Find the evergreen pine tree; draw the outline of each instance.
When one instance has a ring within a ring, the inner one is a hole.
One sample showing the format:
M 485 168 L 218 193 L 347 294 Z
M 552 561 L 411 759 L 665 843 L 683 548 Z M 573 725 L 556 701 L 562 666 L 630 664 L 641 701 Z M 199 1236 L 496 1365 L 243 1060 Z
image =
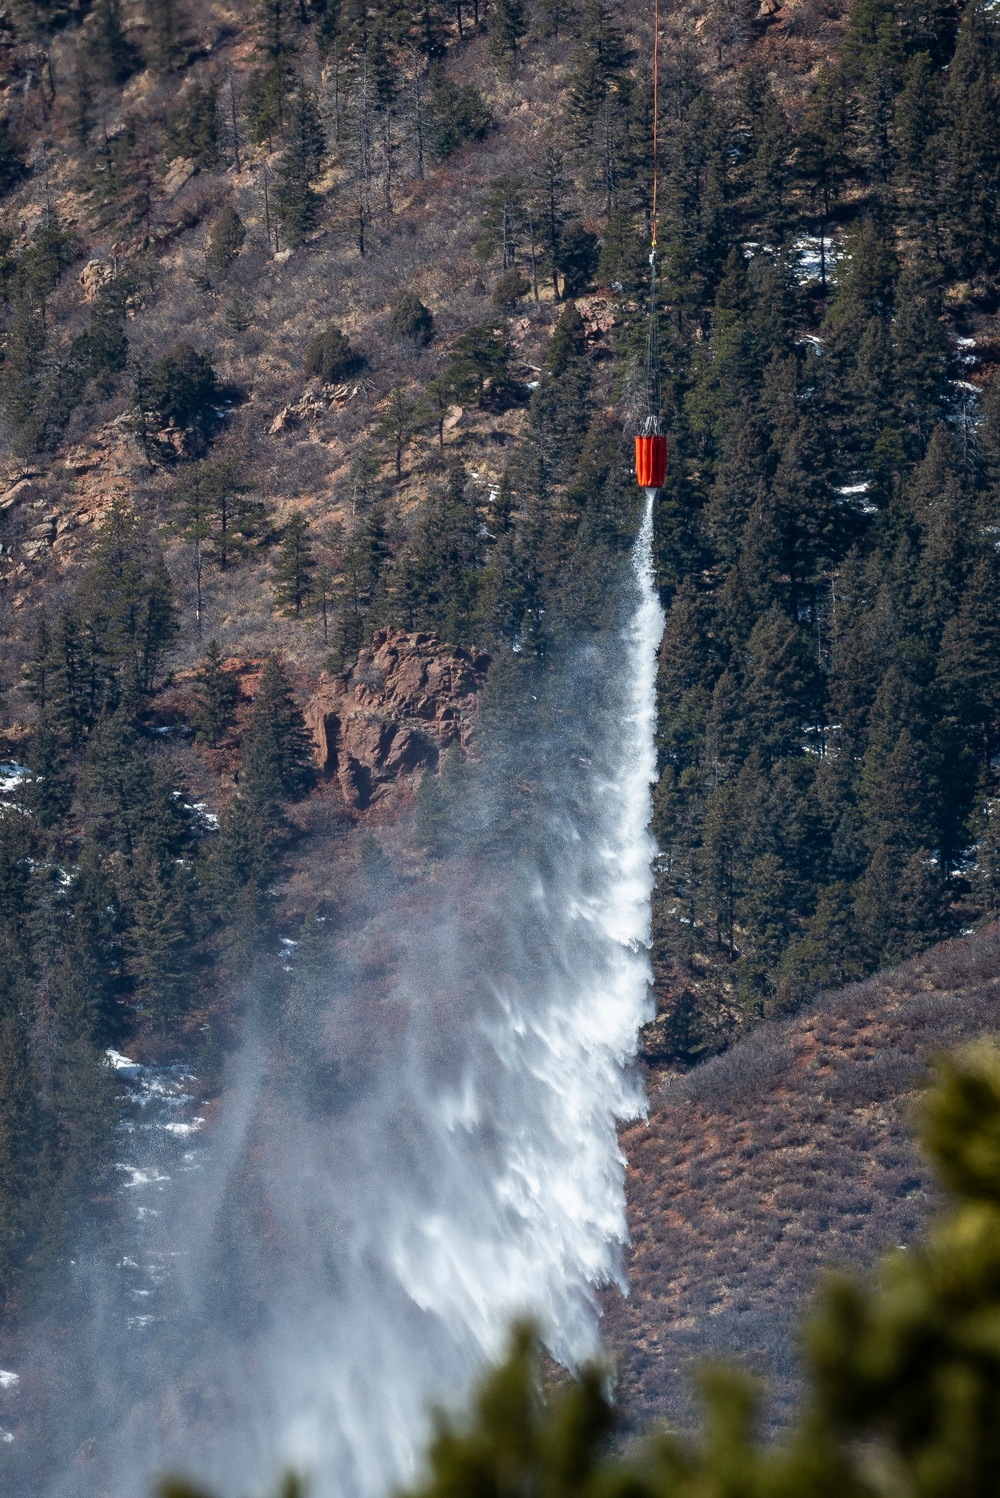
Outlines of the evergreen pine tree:
M 260 52 L 272 62 L 279 63 L 286 59 L 293 50 L 292 33 L 293 9 L 292 0 L 256 0 L 256 13 L 255 20 Z
M 58 725 L 54 711 L 43 710 L 32 734 L 27 758 L 31 775 L 23 789 L 23 799 L 40 825 L 47 829 L 54 827 L 66 814 L 72 801 L 73 781 L 68 769 L 66 740 Z
M 490 54 L 499 65 L 508 68 L 512 67 L 520 44 L 528 32 L 528 22 L 523 0 L 494 0 L 489 12 L 488 23 Z
M 309 89 L 301 85 L 296 91 L 291 101 L 285 146 L 276 175 L 274 195 L 274 210 L 290 248 L 300 245 L 318 221 L 320 201 L 313 187 L 326 151 L 326 137 L 315 97 Z
M 995 270 L 1000 263 L 1000 239 L 996 219 L 997 194 L 1000 189 L 1000 139 L 994 125 L 998 100 L 996 19 L 982 0 L 973 0 L 962 13 L 962 21 L 943 96 L 944 133 L 943 138 L 944 167 L 940 184 L 942 207 L 941 222 L 951 262 L 959 275 L 967 276 Z
M 308 537 L 308 522 L 301 512 L 295 510 L 288 520 L 278 558 L 275 564 L 273 578 L 275 598 L 287 616 L 300 617 L 311 596 L 316 563 Z
M 171 72 L 183 64 L 188 49 L 185 38 L 185 16 L 177 0 L 143 0 L 148 26 L 148 37 L 146 47 L 146 60 L 153 73 L 161 76 Z
M 206 268 L 211 276 L 221 277 L 230 267 L 239 254 L 246 240 L 246 230 L 242 220 L 234 207 L 229 203 L 213 224 L 207 241 L 205 254 Z
M 141 845 L 133 863 L 130 881 L 127 969 L 134 982 L 134 1002 L 140 1019 L 159 1027 L 176 1018 L 191 1003 L 192 953 L 191 915 L 183 870 L 174 865 L 166 874 L 156 857 Z
M 755 625 L 747 645 L 745 703 L 754 740 L 770 761 L 795 751 L 801 743 L 805 729 L 814 724 L 819 703 L 817 673 L 812 655 L 800 629 L 774 605 Z
M 236 709 L 240 696 L 239 684 L 235 675 L 224 667 L 221 649 L 215 640 L 210 640 L 206 648 L 205 656 L 197 677 L 198 687 L 195 707 L 192 717 L 198 740 L 215 748 L 233 724 Z
M 286 675 L 277 656 L 271 655 L 266 662 L 257 686 L 252 713 L 242 743 L 240 779 L 241 795 L 269 807 L 280 801 L 301 798 L 311 787 L 314 777 L 314 759 L 312 742 L 299 709 L 294 704 Z
M 407 395 L 403 387 L 397 384 L 392 387 L 384 404 L 374 431 L 376 438 L 391 445 L 396 478 L 401 479 L 403 455 L 414 433 L 417 409 L 416 403 Z
M 195 81 L 187 89 L 170 112 L 167 123 L 166 139 L 169 154 L 190 159 L 201 169 L 210 170 L 218 165 L 220 158 L 218 104 L 218 92 L 214 83 Z
M 22 1023 L 9 1004 L 0 1004 L 0 1284 L 7 1299 L 13 1288 L 15 1271 L 20 1267 L 30 1240 L 28 1235 L 37 1180 L 38 1157 L 41 1138 L 39 1101 L 36 1080 Z
M 110 86 L 119 86 L 129 78 L 139 65 L 138 54 L 126 34 L 119 0 L 97 0 L 87 22 L 80 45 L 84 50 L 90 69 L 100 82 Z

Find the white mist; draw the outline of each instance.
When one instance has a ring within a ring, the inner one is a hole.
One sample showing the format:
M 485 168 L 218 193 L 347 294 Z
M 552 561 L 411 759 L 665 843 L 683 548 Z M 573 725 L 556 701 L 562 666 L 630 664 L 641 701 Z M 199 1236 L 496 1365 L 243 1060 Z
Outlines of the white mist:
M 619 626 L 576 654 L 568 670 L 568 689 L 547 721 L 537 763 L 551 767 L 534 854 L 512 862 L 473 908 L 461 886 L 445 890 L 433 917 L 401 935 L 405 959 L 395 993 L 407 1037 L 383 1075 L 351 1108 L 329 1119 L 277 1109 L 261 1079 L 267 1068 L 249 1047 L 236 1076 L 228 1115 L 212 1131 L 204 1169 L 180 1187 L 164 1216 L 161 1256 L 174 1262 L 172 1290 L 140 1353 L 146 1387 L 139 1399 L 116 1371 L 125 1349 L 105 1310 L 89 1342 L 103 1419 L 78 1421 L 80 1436 L 104 1423 L 99 1472 L 65 1471 L 51 1497 L 101 1490 L 119 1498 L 140 1498 L 163 1470 L 182 1471 L 223 1495 L 264 1493 L 289 1466 L 304 1473 L 316 1498 L 376 1498 L 416 1475 L 432 1402 L 461 1402 L 476 1371 L 500 1351 L 513 1316 L 535 1315 L 554 1356 L 571 1367 L 598 1347 L 598 1288 L 622 1280 L 621 1251 L 628 1235 L 617 1123 L 642 1111 L 642 1095 L 633 1067 L 639 1028 L 650 1016 L 649 961 L 656 653 L 664 621 L 652 580 L 652 499 L 648 495 Z M 252 1140 L 262 1241 L 235 1245 L 220 1268 L 216 1230 L 226 1193 L 238 1188 L 247 1139 Z M 254 1301 L 246 1266 L 270 1283 L 266 1311 L 242 1324 L 230 1305 Z M 332 991 L 332 1019 L 351 1008 L 351 993 Z

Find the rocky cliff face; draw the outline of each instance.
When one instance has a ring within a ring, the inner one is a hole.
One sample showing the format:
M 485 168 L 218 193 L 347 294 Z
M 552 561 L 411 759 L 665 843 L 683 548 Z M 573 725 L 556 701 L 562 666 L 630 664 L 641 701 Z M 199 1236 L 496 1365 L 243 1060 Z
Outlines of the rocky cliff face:
M 477 695 L 486 678 L 490 657 L 481 650 L 444 644 L 435 633 L 410 633 L 390 629 L 377 632 L 346 678 L 322 677 L 318 689 L 305 708 L 305 719 L 315 740 L 318 764 L 324 776 L 337 782 L 347 806 L 359 810 L 387 796 L 394 786 L 412 785 L 414 776 L 436 765 L 440 754 L 453 744 L 466 745 L 477 706 Z

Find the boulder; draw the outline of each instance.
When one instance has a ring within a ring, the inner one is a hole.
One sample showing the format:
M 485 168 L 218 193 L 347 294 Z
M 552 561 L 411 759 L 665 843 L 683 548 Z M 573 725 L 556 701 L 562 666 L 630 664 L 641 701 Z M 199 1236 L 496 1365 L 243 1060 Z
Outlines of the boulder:
M 0 496 L 0 511 L 5 511 L 12 508 L 16 505 L 33 501 L 41 495 L 41 491 L 37 483 L 25 477 L 15 484 Z

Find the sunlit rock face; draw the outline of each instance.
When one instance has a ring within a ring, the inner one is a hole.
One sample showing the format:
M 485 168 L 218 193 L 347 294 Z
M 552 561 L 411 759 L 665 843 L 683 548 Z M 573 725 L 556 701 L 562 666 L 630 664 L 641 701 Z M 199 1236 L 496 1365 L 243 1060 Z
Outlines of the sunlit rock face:
M 321 772 L 337 781 L 347 806 L 359 810 L 386 796 L 401 779 L 437 765 L 440 753 L 455 743 L 467 743 L 479 692 L 486 679 L 491 657 L 477 648 L 447 645 L 434 633 L 411 633 L 390 629 L 377 632 L 347 677 L 325 680 L 305 708 L 305 718 L 315 742 Z

